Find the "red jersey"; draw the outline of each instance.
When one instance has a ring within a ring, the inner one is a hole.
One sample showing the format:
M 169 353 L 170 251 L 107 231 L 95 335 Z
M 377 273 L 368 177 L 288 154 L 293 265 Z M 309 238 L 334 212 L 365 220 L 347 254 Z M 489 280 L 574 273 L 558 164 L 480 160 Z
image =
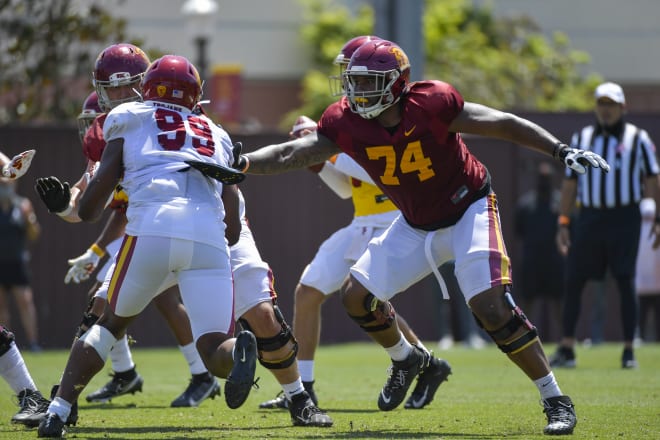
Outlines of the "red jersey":
M 472 155 L 459 134 L 448 131 L 449 125 L 463 109 L 464 101 L 460 94 L 449 84 L 438 81 L 422 81 L 411 83 L 398 104 L 402 109 L 402 120 L 392 133 L 382 126 L 375 120 L 367 120 L 351 111 L 346 97 L 328 107 L 318 123 L 318 132 L 336 143 L 338 147 L 361 165 L 379 187 L 401 211 L 404 217 L 411 226 L 427 230 L 431 230 L 449 226 L 457 222 L 471 203 L 487 194 L 490 189 L 488 173 L 484 165 Z
M 88 130 L 86 132 L 83 139 L 83 153 L 91 162 L 99 162 L 106 144 L 103 135 L 103 127 L 107 114 L 103 113 L 95 118 Z

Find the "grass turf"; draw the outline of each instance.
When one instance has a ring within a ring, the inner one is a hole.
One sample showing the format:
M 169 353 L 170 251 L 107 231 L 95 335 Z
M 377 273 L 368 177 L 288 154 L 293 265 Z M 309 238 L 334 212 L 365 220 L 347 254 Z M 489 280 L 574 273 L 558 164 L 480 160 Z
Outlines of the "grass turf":
M 392 412 L 379 412 L 376 403 L 378 393 L 385 381 L 389 361 L 384 351 L 374 344 L 322 345 L 317 354 L 316 389 L 321 405 L 335 420 L 332 428 L 304 428 L 292 427 L 287 410 L 258 410 L 258 404 L 275 396 L 279 388 L 271 374 L 258 365 L 259 388 L 252 391 L 246 403 L 237 410 L 227 409 L 223 395 L 196 408 L 170 408 L 169 403 L 185 388 L 190 377 L 185 361 L 176 349 L 154 349 L 134 348 L 133 354 L 139 373 L 145 378 L 144 392 L 120 397 L 105 405 L 87 403 L 83 397 L 108 381 L 109 363 L 81 394 L 79 425 L 70 428 L 67 438 L 98 439 L 333 439 L 541 439 L 545 420 L 535 386 L 492 345 L 477 351 L 459 347 L 436 354 L 451 362 L 453 373 L 440 388 L 433 403 L 422 410 L 404 410 L 403 405 Z M 578 368 L 554 370 L 562 390 L 573 398 L 579 421 L 572 439 L 660 439 L 660 344 L 646 344 L 635 351 L 641 368 L 634 370 L 620 369 L 621 346 L 617 343 L 577 349 Z M 46 395 L 63 370 L 68 353 L 64 351 L 46 351 L 38 354 L 24 353 L 24 358 L 39 389 Z M 0 394 L 0 439 L 37 438 L 36 430 L 10 424 L 10 418 L 17 410 L 12 390 L 1 380 Z M 549 355 L 555 347 L 549 345 L 546 349 Z

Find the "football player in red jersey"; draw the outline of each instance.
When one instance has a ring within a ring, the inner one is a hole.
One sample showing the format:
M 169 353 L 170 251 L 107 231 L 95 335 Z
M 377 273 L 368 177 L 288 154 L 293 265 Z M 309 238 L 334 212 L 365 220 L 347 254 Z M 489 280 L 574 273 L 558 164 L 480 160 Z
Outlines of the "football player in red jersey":
M 108 46 L 98 55 L 93 72 L 93 80 L 96 90 L 89 94 L 78 117 L 78 125 L 87 166 L 78 182 L 69 190 L 68 183 L 61 183 L 56 177 L 38 178 L 37 191 L 50 211 L 70 222 L 80 222 L 77 212 L 78 199 L 84 192 L 106 145 L 103 135 L 103 126 L 107 113 L 120 104 L 142 99 L 137 91 L 141 80 L 150 63 L 146 54 L 137 46 L 122 43 Z M 65 278 L 65 283 L 79 283 L 88 279 L 104 256 L 108 254 L 110 259 L 97 274 L 97 281 L 90 291 L 90 303 L 83 316 L 76 338 L 80 336 L 94 324 L 105 308 L 108 289 L 102 286 L 105 276 L 114 263 L 114 256 L 125 233 L 127 198 L 119 186 L 108 206 L 112 211 L 100 235 L 85 253 L 68 261 L 71 266 Z M 219 394 L 219 383 L 207 370 L 194 345 L 188 316 L 179 296 L 177 288 L 173 287 L 154 299 L 154 303 L 167 322 L 189 367 L 192 378 L 186 390 L 171 402 L 171 406 L 178 407 L 198 406 L 205 399 Z M 86 397 L 87 401 L 103 403 L 122 395 L 142 391 L 143 379 L 136 371 L 126 334 L 115 345 L 110 353 L 113 372 L 112 379 L 98 390 L 91 393 Z
M 400 404 L 414 379 L 425 368 L 424 357 L 401 335 L 389 299 L 431 273 L 436 273 L 439 265 L 453 258 L 456 263 L 455 272 L 466 301 L 480 324 L 504 353 L 532 380 L 539 390 L 547 419 L 545 434 L 563 435 L 572 433 L 577 421 L 572 400 L 562 393 L 550 368 L 536 330 L 513 300 L 509 289 L 512 283 L 510 264 L 503 242 L 496 197 L 490 186 L 490 176 L 484 165 L 471 154 L 460 133 L 469 133 L 511 141 L 553 157 L 577 172 L 584 173 L 591 167 L 609 170 L 609 165 L 599 156 L 587 151 L 570 148 L 540 126 L 515 115 L 463 100 L 459 92 L 447 83 L 439 81 L 409 82 L 410 66 L 407 56 L 397 44 L 385 40 L 366 43 L 354 53 L 342 78 L 346 96 L 326 109 L 319 122 L 317 131 L 302 138 L 262 148 L 238 157 L 234 165 L 240 170 L 256 174 L 273 174 L 321 163 L 336 153 L 345 152 L 363 167 L 378 186 L 403 213 L 385 233 L 371 241 L 367 249 L 350 270 L 350 276 L 342 287 L 342 301 L 347 312 L 392 358 L 391 374 L 379 395 L 378 403 L 381 410 L 391 410 Z
M 298 365 L 305 388 L 316 401 L 314 369 L 316 350 L 318 346 L 321 329 L 321 307 L 330 296 L 338 291 L 350 268 L 370 240 L 385 231 L 400 212 L 372 181 L 358 164 L 345 154 L 339 154 L 324 163 L 309 167 L 342 199 L 351 198 L 354 206 L 354 217 L 350 224 L 336 231 L 322 243 L 313 259 L 306 267 L 295 289 L 294 331 L 299 344 Z M 439 387 L 452 372 L 449 363 L 433 356 L 399 313 L 396 317 L 398 325 L 407 341 L 421 349 L 429 359 L 429 365 L 419 376 L 415 387 L 405 404 L 406 409 L 420 409 L 432 402 Z M 341 77 L 353 53 L 366 42 L 380 40 L 377 36 L 363 35 L 351 39 L 343 45 L 334 61 L 339 68 L 339 75 L 329 76 L 332 96 L 340 96 L 344 94 Z M 288 136 L 295 139 L 317 129 L 317 123 L 305 116 L 299 116 Z M 276 398 L 260 403 L 260 408 L 286 408 L 289 402 L 281 392 Z

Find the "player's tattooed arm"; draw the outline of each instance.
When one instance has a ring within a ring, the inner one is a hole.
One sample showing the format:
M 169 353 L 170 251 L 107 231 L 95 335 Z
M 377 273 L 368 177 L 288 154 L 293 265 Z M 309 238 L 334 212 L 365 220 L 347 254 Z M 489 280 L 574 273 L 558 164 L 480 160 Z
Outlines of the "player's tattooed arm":
M 315 164 L 321 163 L 341 151 L 332 141 L 327 138 L 314 132 L 313 132 L 304 137 L 279 144 L 267 146 L 245 155 L 248 163 L 246 172 L 254 174 L 277 174 L 296 169 L 305 168 Z

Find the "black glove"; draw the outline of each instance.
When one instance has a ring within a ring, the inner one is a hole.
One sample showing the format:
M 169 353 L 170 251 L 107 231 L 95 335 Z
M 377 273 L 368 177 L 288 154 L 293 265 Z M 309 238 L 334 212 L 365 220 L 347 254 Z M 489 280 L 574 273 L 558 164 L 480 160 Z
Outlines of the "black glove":
M 48 209 L 52 213 L 59 213 L 64 211 L 68 208 L 71 196 L 70 187 L 68 182 L 61 183 L 57 177 L 51 176 L 49 177 L 39 178 L 36 180 L 35 189 L 37 193 Z
M 243 181 L 245 177 L 245 174 L 233 168 L 211 163 L 201 161 L 187 160 L 185 163 L 199 171 L 206 176 L 221 182 L 226 185 L 232 185 L 237 184 Z
M 232 168 L 236 169 L 240 171 L 244 171 L 247 165 L 247 161 L 245 157 L 241 155 L 242 149 L 242 142 L 235 142 L 232 149 L 234 160 L 233 165 L 232 163 Z

